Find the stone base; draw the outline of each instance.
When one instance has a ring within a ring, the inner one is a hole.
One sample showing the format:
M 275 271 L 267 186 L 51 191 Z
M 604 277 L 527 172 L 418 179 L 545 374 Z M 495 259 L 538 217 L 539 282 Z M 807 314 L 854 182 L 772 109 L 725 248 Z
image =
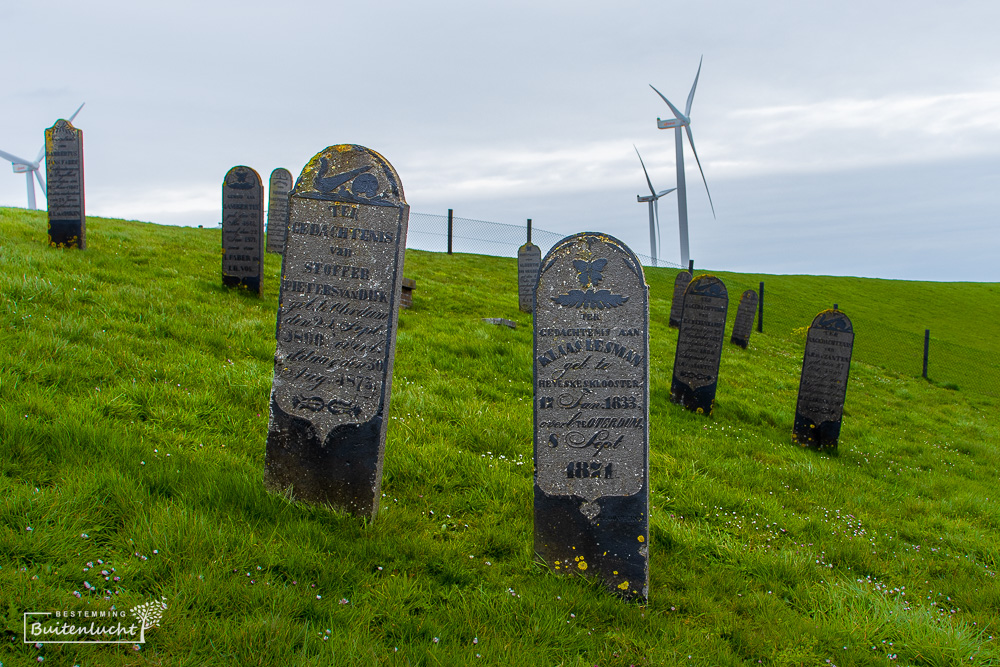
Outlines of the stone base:
M 648 512 L 648 486 L 637 494 L 626 497 L 603 497 L 589 503 L 577 496 L 553 496 L 545 494 L 536 484 L 534 491 L 534 550 L 557 574 L 574 574 L 601 579 L 609 592 L 626 599 L 644 602 L 648 596 L 648 555 L 649 535 Z

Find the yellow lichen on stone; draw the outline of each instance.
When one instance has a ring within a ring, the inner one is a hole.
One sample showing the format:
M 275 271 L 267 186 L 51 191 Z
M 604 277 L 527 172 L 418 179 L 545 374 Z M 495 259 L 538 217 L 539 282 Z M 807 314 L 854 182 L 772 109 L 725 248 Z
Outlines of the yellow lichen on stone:
M 578 563 L 577 567 L 582 571 L 586 570 L 588 566 L 586 562 L 582 560 Z
M 618 588 L 624 591 L 627 591 L 629 586 L 629 581 L 625 581 L 618 585 Z
M 639 535 L 637 539 L 638 539 L 639 542 L 644 542 L 645 540 L 644 536 L 643 535 Z

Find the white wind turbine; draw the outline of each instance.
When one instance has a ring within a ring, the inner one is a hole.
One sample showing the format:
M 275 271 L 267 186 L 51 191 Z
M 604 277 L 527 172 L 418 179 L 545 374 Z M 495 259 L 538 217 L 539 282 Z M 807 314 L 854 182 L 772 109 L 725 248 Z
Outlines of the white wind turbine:
M 645 196 L 637 195 L 637 201 L 641 203 L 649 203 L 650 238 L 652 263 L 655 268 L 657 265 L 659 228 L 658 213 L 658 200 L 659 198 L 677 189 L 673 188 L 657 193 L 652 184 L 640 154 L 635 146 L 634 147 L 640 160 L 651 195 Z
M 682 129 L 685 131 L 704 183 L 714 217 L 715 213 L 707 183 L 694 145 L 692 132 L 690 126 L 690 113 L 694 95 L 700 74 L 701 64 L 700 60 L 698 70 L 687 100 L 684 114 L 678 109 L 661 93 L 654 86 L 649 86 L 666 102 L 676 118 L 665 120 L 657 119 L 657 128 L 662 129 L 674 128 L 675 134 L 679 225 L 682 267 L 687 267 L 689 263 L 688 218 L 687 214 L 686 185 L 684 166 Z
M 0 156 L 12 163 L 14 173 L 25 173 L 27 184 L 28 206 L 29 210 L 36 210 L 34 180 L 36 178 L 44 196 L 46 192 L 46 186 L 40 174 L 40 165 L 45 155 L 45 147 L 44 143 L 34 161 L 27 160 L 1 150 Z M 68 120 L 72 122 L 85 104 L 84 102 Z

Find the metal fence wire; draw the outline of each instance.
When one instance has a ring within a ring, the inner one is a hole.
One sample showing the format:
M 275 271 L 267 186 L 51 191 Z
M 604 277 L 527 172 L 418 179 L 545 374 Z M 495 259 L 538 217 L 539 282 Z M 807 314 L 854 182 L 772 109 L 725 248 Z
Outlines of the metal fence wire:
M 931 330 L 930 347 L 931 379 L 944 386 L 1000 397 L 1000 355 L 994 349 L 987 354 L 982 350 L 970 348 L 954 336 L 936 334 L 932 317 L 926 324 Z M 914 330 L 884 322 L 873 326 L 869 318 L 867 335 L 856 340 L 853 357 L 857 361 L 918 378 L 922 372 L 924 329 Z M 452 216 L 452 252 L 516 258 L 518 249 L 528 240 L 526 226 L 484 221 Z M 791 332 L 791 340 L 796 345 L 804 343 L 804 331 L 817 312 L 807 312 L 783 298 L 780 290 L 767 289 L 764 307 L 765 330 Z M 410 212 L 407 239 L 407 248 L 443 253 L 448 251 L 448 216 Z M 532 242 L 540 247 L 543 256 L 555 243 L 569 235 L 532 227 Z M 654 263 L 651 256 L 635 253 L 643 266 L 681 269 L 679 265 L 659 259 Z M 757 289 L 757 284 L 727 285 L 732 299 L 748 288 Z M 731 301 L 730 307 L 735 313 L 735 304 Z

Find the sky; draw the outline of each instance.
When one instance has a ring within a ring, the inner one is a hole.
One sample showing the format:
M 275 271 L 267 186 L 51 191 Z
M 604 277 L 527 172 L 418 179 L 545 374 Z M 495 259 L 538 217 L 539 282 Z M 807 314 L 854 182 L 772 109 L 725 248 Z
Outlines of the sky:
M 650 255 L 648 209 L 635 196 L 649 193 L 634 147 L 641 152 L 656 190 L 675 187 L 674 132 L 657 129 L 656 119 L 672 115 L 650 83 L 682 109 L 700 62 L 704 60 L 691 112 L 691 127 L 715 208 L 714 218 L 690 147 L 684 147 L 692 256 L 698 269 L 785 274 L 845 275 L 909 280 L 1000 281 L 1000 21 L 1000 2 L 691 2 L 406 2 L 128 2 L 53 2 L 0 3 L 5 64 L 0 73 L 0 150 L 31 159 L 43 144 L 43 130 L 87 102 L 74 124 L 84 132 L 86 214 L 170 224 L 215 226 L 220 218 L 222 176 L 234 165 L 250 165 L 265 178 L 278 166 L 297 174 L 312 156 L 331 144 L 352 143 L 375 149 L 395 165 L 412 211 L 523 225 L 568 234 L 584 231 L 610 232 L 641 254 Z M 676 194 L 660 200 L 660 257 L 679 263 Z M 27 206 L 24 177 L 0 162 L 0 206 Z

